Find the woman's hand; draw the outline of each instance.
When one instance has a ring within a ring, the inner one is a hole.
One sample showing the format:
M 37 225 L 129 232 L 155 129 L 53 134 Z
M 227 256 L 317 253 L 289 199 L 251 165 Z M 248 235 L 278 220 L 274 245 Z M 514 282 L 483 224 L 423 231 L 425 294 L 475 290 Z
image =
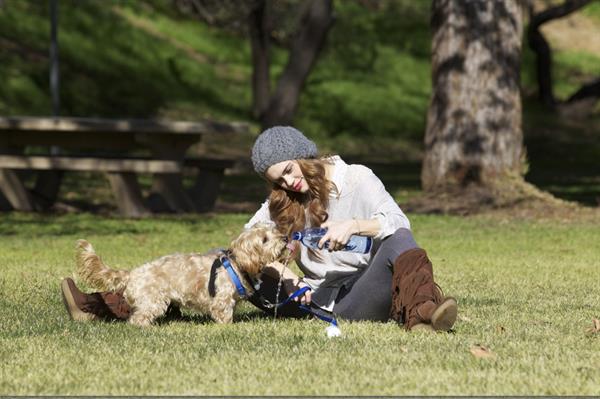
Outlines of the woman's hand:
M 283 275 L 283 287 L 288 296 L 290 295 L 299 289 L 308 286 L 305 282 L 300 279 L 300 277 L 287 267 L 281 263 L 276 261 L 271 263 L 265 267 L 264 272 L 274 278 L 279 279 L 282 273 Z M 299 301 L 303 304 L 307 305 L 311 303 L 311 291 L 307 290 L 303 295 L 293 299 L 297 302 Z
M 351 235 L 359 233 L 358 220 L 347 220 L 343 221 L 334 221 L 336 222 L 327 221 L 320 226 L 328 229 L 326 233 L 319 242 L 319 248 L 323 248 L 325 242 L 329 241 L 328 248 L 331 251 L 337 251 L 343 249 L 348 242 Z
M 300 279 L 295 280 L 284 280 L 284 287 L 289 296 L 298 290 L 304 287 L 309 287 L 306 283 Z M 311 290 L 307 290 L 304 294 L 293 299 L 295 302 L 299 302 L 304 305 L 309 305 L 311 302 Z

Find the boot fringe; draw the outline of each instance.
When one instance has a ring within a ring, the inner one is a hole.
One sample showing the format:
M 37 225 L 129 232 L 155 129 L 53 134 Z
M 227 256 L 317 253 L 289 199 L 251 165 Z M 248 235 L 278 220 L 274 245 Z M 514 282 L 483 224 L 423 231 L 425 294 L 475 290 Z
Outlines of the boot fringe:
M 418 306 L 428 301 L 438 304 L 443 301 L 443 293 L 440 287 L 434 282 L 432 265 L 427 255 L 426 251 L 420 248 L 415 248 L 402 253 L 395 261 L 392 282 L 392 306 L 390 312 L 390 317 L 400 323 L 404 323 L 405 328 L 409 330 L 415 325 L 419 323 L 428 322 L 420 317 L 417 311 Z

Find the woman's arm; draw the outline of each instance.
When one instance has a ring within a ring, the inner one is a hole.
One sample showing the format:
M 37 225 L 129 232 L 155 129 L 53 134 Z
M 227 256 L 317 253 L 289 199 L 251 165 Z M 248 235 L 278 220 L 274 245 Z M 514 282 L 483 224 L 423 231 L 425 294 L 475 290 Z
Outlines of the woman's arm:
M 299 289 L 308 285 L 302 281 L 302 279 L 290 269 L 290 268 L 279 262 L 274 262 L 267 265 L 263 270 L 263 272 L 272 277 L 278 280 L 283 273 L 283 285 L 287 293 L 290 294 Z M 303 304 L 310 304 L 311 300 L 311 291 L 309 290 L 301 297 L 295 298 L 296 301 L 299 301 Z
M 345 224 L 347 228 L 351 235 L 359 235 L 372 237 L 376 236 L 379 232 L 381 227 L 379 220 L 374 218 L 375 219 L 354 219 L 341 222 Z M 328 224 L 334 224 L 334 222 L 326 222 L 321 226 L 329 228 Z
M 365 168 L 368 172 L 356 187 L 354 200 L 356 201 L 356 207 L 360 210 L 360 214 L 365 214 L 369 215 L 369 219 L 375 219 L 379 221 L 379 230 L 373 237 L 380 240 L 392 234 L 400 228 L 410 229 L 410 222 L 395 200 L 387 190 L 379 178 L 369 169 Z
M 368 168 L 357 165 L 356 173 L 361 176 L 359 183 L 352 186 L 355 209 L 356 214 L 363 216 L 370 214 L 370 218 L 362 219 L 357 219 L 350 213 L 345 220 L 329 221 L 320 226 L 329 228 L 326 234 L 319 243 L 321 249 L 326 241 L 330 240 L 329 249 L 334 250 L 340 250 L 346 245 L 351 235 L 355 234 L 373 237 L 377 239 L 382 239 L 392 234 L 399 228 L 405 228 L 410 229 L 410 223 L 391 195 L 387 191 L 378 177 Z
M 319 241 L 319 247 L 322 248 L 326 241 L 329 241 L 328 248 L 333 251 L 342 249 L 348 242 L 351 235 L 359 235 L 373 237 L 377 236 L 382 228 L 378 219 L 352 219 L 350 220 L 339 221 L 333 222 L 329 221 L 322 224 L 321 227 L 328 229 L 327 234 Z

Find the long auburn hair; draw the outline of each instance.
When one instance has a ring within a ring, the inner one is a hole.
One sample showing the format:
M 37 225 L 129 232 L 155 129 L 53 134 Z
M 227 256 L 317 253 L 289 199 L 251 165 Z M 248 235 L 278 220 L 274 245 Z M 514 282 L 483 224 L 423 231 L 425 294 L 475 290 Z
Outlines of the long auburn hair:
M 329 215 L 326 210 L 329 204 L 329 193 L 338 191 L 335 184 L 326 178 L 325 165 L 334 163 L 328 156 L 317 159 L 297 159 L 298 163 L 309 189 L 306 193 L 287 191 L 277 184 L 273 183 L 269 199 L 269 209 L 271 218 L 283 234 L 290 235 L 292 231 L 304 230 L 308 216 L 309 226 L 319 226 L 327 220 Z

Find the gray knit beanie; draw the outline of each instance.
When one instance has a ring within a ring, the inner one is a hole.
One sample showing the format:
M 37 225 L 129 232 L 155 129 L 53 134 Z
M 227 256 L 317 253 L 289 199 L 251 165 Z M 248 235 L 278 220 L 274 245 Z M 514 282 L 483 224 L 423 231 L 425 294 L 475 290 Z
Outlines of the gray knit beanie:
M 255 171 L 262 176 L 270 166 L 283 161 L 290 160 L 313 158 L 317 157 L 317 148 L 315 143 L 307 138 L 298 130 L 289 126 L 274 126 L 261 133 L 256 140 L 252 150 L 252 160 Z

